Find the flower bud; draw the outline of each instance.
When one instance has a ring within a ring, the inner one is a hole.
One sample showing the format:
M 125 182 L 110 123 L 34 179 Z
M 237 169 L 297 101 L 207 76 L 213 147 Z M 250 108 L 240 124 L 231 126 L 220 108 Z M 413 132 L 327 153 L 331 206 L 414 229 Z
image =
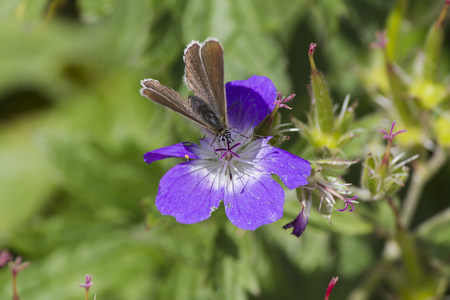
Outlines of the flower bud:
M 273 141 L 283 141 L 284 136 L 283 132 L 290 131 L 297 131 L 297 129 L 281 129 L 280 127 L 281 119 L 281 115 L 278 110 L 281 108 L 293 109 L 284 103 L 290 100 L 295 97 L 295 94 L 291 95 L 288 97 L 283 97 L 282 92 L 277 92 L 277 98 L 274 102 L 276 105 L 272 112 L 255 128 L 255 134 L 263 136 L 270 136 L 274 137 Z
M 408 166 L 400 166 L 402 167 L 396 169 L 392 172 L 389 175 L 385 181 L 383 186 L 384 190 L 384 195 L 387 196 L 391 196 L 395 194 L 403 187 L 404 187 L 406 181 L 409 177 L 409 170 L 410 170 Z
M 333 158 L 322 158 L 324 159 L 314 160 L 316 161 L 311 161 L 311 164 L 318 165 L 320 165 L 323 170 L 347 169 L 349 167 L 353 164 L 358 162 L 359 160 L 352 161 L 343 159 Z
M 444 19 L 449 5 L 450 4 L 447 0 L 442 11 L 436 22 L 432 25 L 428 33 L 425 44 L 425 51 L 424 74 L 424 78 L 428 80 L 435 80 L 441 51 L 444 32 L 442 25 Z
M 291 234 L 300 237 L 305 230 L 308 223 L 311 207 L 312 200 L 311 193 L 307 191 L 308 196 L 305 198 L 305 192 L 302 188 L 297 188 L 297 194 L 300 201 L 302 207 L 301 211 L 297 217 L 291 222 L 283 226 L 284 229 L 294 228 Z
M 311 67 L 311 83 L 313 95 L 315 103 L 315 112 L 314 116 L 320 130 L 321 131 L 328 134 L 332 133 L 334 125 L 334 119 L 331 99 L 329 93 L 327 85 L 324 77 L 321 73 L 316 67 L 314 61 L 313 56 L 316 44 L 311 43 L 309 51 L 309 56 Z
M 394 195 L 404 184 L 408 178 L 409 174 L 409 168 L 405 166 L 405 165 L 419 156 L 417 155 L 403 161 L 401 160 L 403 153 L 394 157 L 390 152 L 393 140 L 397 135 L 406 131 L 405 129 L 394 133 L 395 122 L 393 122 L 389 134 L 385 129 L 380 129 L 385 135 L 382 137 L 388 140 L 388 144 L 385 152 L 382 157 L 378 155 L 369 154 L 363 165 L 361 180 L 361 185 L 365 190 L 369 192 L 373 200 L 378 200 L 385 197 Z
M 281 115 L 278 111 L 279 106 L 275 106 L 274 110 L 255 128 L 255 133 L 256 135 L 267 136 L 274 136 L 278 134 L 276 130 L 277 126 L 280 125 L 281 119 Z
M 387 38 L 389 42 L 386 47 L 386 52 L 388 61 L 395 61 L 395 56 L 398 52 L 397 48 L 398 34 L 400 31 L 401 22 L 405 14 L 407 7 L 407 1 L 403 0 L 397 0 L 393 8 L 390 12 L 388 17 L 386 26 L 387 30 Z
M 316 44 L 311 44 L 309 50 L 309 56 L 311 67 L 311 87 L 310 91 L 312 100 L 308 116 L 308 123 L 305 124 L 295 118 L 291 118 L 293 122 L 312 147 L 316 157 L 323 157 L 336 156 L 348 143 L 354 136 L 353 129 L 350 129 L 354 118 L 353 106 L 349 107 L 349 96 L 346 97 L 339 113 L 336 117 L 333 111 L 331 98 L 324 77 L 316 67 L 314 62 L 313 55 Z
M 372 154 L 373 153 L 369 153 L 363 165 L 364 166 L 362 172 L 361 181 L 361 185 L 364 189 L 368 190 L 371 195 L 376 195 L 380 186 L 381 186 L 382 182 L 382 180 L 380 180 L 378 176 L 375 176 L 375 173 L 377 162 Z
M 424 109 L 431 110 L 450 97 L 450 91 L 446 85 L 437 81 L 438 68 L 440 61 L 444 32 L 442 24 L 446 14 L 450 1 L 447 1 L 436 22 L 431 26 L 426 39 L 424 48 L 424 52 L 419 55 L 417 72 L 415 80 L 410 86 L 410 92 L 417 100 L 419 105 Z

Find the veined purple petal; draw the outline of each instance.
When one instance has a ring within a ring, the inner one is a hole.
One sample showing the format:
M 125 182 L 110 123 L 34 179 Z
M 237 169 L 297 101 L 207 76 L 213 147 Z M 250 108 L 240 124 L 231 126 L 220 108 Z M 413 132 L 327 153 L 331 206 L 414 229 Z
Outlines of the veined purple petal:
M 228 122 L 230 128 L 234 128 L 243 133 L 254 128 L 273 110 L 275 106 L 274 102 L 277 97 L 276 89 L 272 81 L 267 77 L 255 75 L 244 81 L 234 81 L 226 83 L 226 91 L 228 114 Z
M 199 222 L 209 218 L 212 211 L 219 207 L 220 202 L 223 197 L 223 188 L 216 170 L 213 165 L 205 165 L 198 161 L 189 161 L 177 165 L 168 171 L 160 181 L 158 193 L 156 197 L 155 203 L 159 211 L 164 215 L 170 215 L 176 218 L 177 222 L 189 224 Z
M 281 218 L 283 214 L 284 196 L 284 192 L 280 185 L 275 181 L 266 173 L 257 173 L 259 174 L 245 175 L 238 178 L 234 177 L 232 182 L 225 191 L 224 200 L 225 209 L 229 220 L 236 226 L 242 229 L 249 230 L 254 230 L 260 226 L 274 222 Z
M 144 160 L 148 165 L 155 161 L 173 157 L 186 157 L 186 155 L 191 159 L 197 159 L 198 157 L 194 151 L 200 148 L 198 145 L 187 142 L 183 142 L 185 143 L 181 143 L 169 146 L 152 151 L 148 152 L 144 154 Z
M 311 166 L 308 161 L 288 152 L 278 148 L 267 145 L 267 140 L 260 139 L 263 143 L 261 149 L 256 158 L 260 160 L 257 163 L 257 168 L 263 169 L 268 172 L 278 175 L 283 182 L 289 189 L 293 189 L 308 183 L 307 179 L 311 173 Z

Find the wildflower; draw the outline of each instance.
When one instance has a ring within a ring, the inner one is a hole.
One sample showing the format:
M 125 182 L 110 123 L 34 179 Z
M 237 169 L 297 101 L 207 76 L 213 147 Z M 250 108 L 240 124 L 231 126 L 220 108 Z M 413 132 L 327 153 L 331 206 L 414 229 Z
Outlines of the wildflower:
M 389 133 L 384 129 L 380 128 L 380 130 L 383 134 L 384 132 L 383 138 L 387 139 L 390 142 L 388 143 L 392 143 L 393 140 L 398 134 L 406 132 L 406 130 L 405 129 L 395 132 L 395 133 L 393 132 L 396 122 L 394 121 L 391 126 Z
M 17 291 L 17 277 L 18 273 L 26 268 L 30 265 L 30 262 L 23 262 L 22 264 L 22 257 L 18 255 L 14 261 L 9 261 L 8 265 L 11 271 L 12 276 L 13 290 L 13 300 L 20 300 L 20 298 Z
M 8 263 L 8 265 L 13 275 L 14 276 L 15 276 L 21 271 L 26 268 L 30 265 L 30 262 L 23 262 L 22 264 L 22 258 L 21 256 L 17 256 L 15 260 Z
M 205 137 L 200 140 L 200 145 L 191 143 L 180 143 L 149 152 L 144 155 L 144 160 L 149 164 L 155 161 L 171 157 L 189 158 L 189 160 L 175 166 L 166 173 L 161 180 L 155 203 L 161 214 L 174 216 L 178 222 L 187 224 L 199 222 L 209 218 L 211 212 L 218 208 L 221 200 L 223 200 L 227 216 L 232 223 L 242 229 L 251 230 L 280 219 L 283 213 L 284 193 L 280 185 L 270 176 L 275 173 L 290 190 L 306 184 L 311 171 L 310 163 L 304 159 L 268 144 L 270 137 L 252 139 L 254 128 L 275 108 L 276 90 L 270 79 L 260 76 L 253 76 L 247 80 L 230 82 L 226 84 L 228 115 L 228 121 L 233 137 L 231 142 L 220 141 L 209 132 L 205 132 Z
M 93 284 L 92 279 L 92 275 L 86 274 L 85 279 L 85 283 L 83 284 L 79 284 L 79 287 L 84 287 L 85 289 L 85 300 L 88 300 L 89 298 L 89 290 L 90 288 Z M 94 295 L 94 300 L 95 300 L 95 296 Z
M 86 274 L 85 279 L 85 283 L 83 284 L 79 284 L 79 287 L 83 287 L 87 290 L 91 289 L 90 288 L 93 284 L 93 282 L 91 282 L 93 276 L 88 274 Z

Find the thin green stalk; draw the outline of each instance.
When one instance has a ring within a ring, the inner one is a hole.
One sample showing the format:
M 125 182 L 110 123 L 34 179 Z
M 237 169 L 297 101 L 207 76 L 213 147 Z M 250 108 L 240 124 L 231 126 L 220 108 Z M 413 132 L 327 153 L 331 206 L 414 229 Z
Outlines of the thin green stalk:
M 446 225 L 450 219 L 450 207 L 436 214 L 428 219 L 419 226 L 415 231 L 418 236 L 425 237 L 429 236 L 432 232 L 436 228 L 440 226 L 446 226 Z
M 384 257 L 379 263 L 375 264 L 373 268 L 369 272 L 362 280 L 359 285 L 352 290 L 348 297 L 349 300 L 366 300 L 373 296 L 377 287 L 386 275 L 392 264 Z
M 401 223 L 401 219 L 399 213 L 398 207 L 396 206 L 392 197 L 388 196 L 387 199 L 387 201 L 393 212 L 395 217 L 396 227 L 397 231 L 399 231 L 403 230 L 403 227 Z
M 410 185 L 406 196 L 401 214 L 402 225 L 406 228 L 408 228 L 411 222 L 419 201 L 421 195 L 426 184 L 437 172 L 444 164 L 446 162 L 447 156 L 445 152 L 439 147 L 438 147 L 429 161 L 425 164 L 419 164 L 415 169 L 413 173 Z

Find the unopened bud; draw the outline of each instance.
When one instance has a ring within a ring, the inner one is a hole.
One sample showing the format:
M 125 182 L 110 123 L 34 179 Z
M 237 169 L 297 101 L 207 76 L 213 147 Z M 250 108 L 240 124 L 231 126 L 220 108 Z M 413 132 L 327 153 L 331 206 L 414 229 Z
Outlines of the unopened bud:
M 316 67 L 314 61 L 313 56 L 316 44 L 311 43 L 309 51 L 309 56 L 311 67 L 311 83 L 313 95 L 315 103 L 315 112 L 314 116 L 318 125 L 320 130 L 325 133 L 328 134 L 332 133 L 334 125 L 334 118 L 331 99 L 329 93 L 327 85 L 324 77 L 321 73 Z

